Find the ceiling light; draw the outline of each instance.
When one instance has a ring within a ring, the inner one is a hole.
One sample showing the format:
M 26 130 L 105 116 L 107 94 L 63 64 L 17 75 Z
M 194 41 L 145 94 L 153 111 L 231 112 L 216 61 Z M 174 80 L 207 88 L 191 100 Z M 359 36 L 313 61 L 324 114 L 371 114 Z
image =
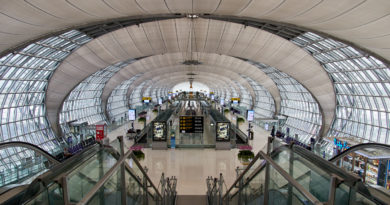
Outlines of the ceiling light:
M 192 18 L 192 19 L 200 17 L 198 15 L 194 14 L 189 14 L 188 13 L 187 18 Z

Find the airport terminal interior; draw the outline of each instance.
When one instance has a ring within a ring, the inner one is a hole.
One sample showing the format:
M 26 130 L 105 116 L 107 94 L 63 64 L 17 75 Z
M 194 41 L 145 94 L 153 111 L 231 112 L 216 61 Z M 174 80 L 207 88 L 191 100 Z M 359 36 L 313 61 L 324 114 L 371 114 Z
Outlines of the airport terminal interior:
M 38 0 L 13 0 L 0 3 L 0 204 L 15 205 L 135 204 L 178 205 L 224 205 L 233 204 L 308 205 L 355 205 L 390 204 L 390 0 L 70 0 L 60 1 Z

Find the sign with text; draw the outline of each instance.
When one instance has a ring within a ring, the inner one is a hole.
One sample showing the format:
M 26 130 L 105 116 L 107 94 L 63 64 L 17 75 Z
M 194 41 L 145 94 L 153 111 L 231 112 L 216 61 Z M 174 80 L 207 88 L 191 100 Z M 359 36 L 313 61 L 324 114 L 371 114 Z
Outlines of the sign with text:
M 128 112 L 128 117 L 130 121 L 135 121 L 136 117 L 136 110 L 134 109 L 129 109 Z
M 142 97 L 142 101 L 145 103 L 150 103 L 152 100 L 152 98 L 150 97 Z
M 96 125 L 96 140 L 102 140 L 104 137 L 104 125 Z
M 254 119 L 254 110 L 247 110 L 247 120 L 248 122 L 252 122 Z
M 180 116 L 180 133 L 203 133 L 203 116 Z

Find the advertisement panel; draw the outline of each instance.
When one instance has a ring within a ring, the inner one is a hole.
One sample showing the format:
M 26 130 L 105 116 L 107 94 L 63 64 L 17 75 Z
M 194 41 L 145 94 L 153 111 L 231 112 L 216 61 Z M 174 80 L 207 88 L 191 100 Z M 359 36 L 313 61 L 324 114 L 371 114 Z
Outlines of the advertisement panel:
M 254 119 L 254 110 L 248 110 L 247 113 L 247 120 L 248 122 L 252 122 Z
M 130 121 L 135 121 L 136 117 L 136 110 L 134 109 L 129 109 L 128 112 L 128 116 Z
M 104 137 L 104 125 L 96 125 L 96 140 L 102 140 Z

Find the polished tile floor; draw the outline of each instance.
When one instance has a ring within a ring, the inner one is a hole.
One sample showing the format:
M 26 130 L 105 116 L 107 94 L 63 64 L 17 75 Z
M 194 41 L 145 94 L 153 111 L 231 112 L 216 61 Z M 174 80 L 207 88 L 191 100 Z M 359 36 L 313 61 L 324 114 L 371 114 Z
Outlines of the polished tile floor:
M 148 149 L 144 149 L 145 159 L 140 163 L 148 168 L 148 173 L 154 184 L 158 186 L 161 175 L 163 173 L 167 176 L 176 176 L 178 180 L 177 189 L 179 195 L 205 195 L 207 189 L 206 186 L 206 179 L 208 176 L 217 177 L 222 173 L 227 187 L 230 187 L 236 177 L 236 167 L 244 167 L 237 158 L 238 149 L 233 149 L 229 151 L 224 150 L 206 149 L 186 149 L 181 149 L 156 150 Z M 265 150 L 266 142 L 270 132 L 263 129 L 257 126 L 253 126 L 255 140 L 251 140 L 249 144 L 253 147 L 255 154 L 260 150 Z M 113 141 L 117 136 L 124 135 L 128 127 L 130 127 L 130 123 L 128 123 L 109 133 L 108 136 Z M 242 131 L 246 132 L 248 125 L 246 122 L 239 127 Z M 125 139 L 125 146 L 130 147 L 133 143 L 133 141 Z M 134 127 L 140 129 L 143 125 L 136 122 Z M 148 122 L 152 121 L 156 114 L 152 114 L 149 118 Z M 231 119 L 232 117 L 229 113 L 226 118 Z

